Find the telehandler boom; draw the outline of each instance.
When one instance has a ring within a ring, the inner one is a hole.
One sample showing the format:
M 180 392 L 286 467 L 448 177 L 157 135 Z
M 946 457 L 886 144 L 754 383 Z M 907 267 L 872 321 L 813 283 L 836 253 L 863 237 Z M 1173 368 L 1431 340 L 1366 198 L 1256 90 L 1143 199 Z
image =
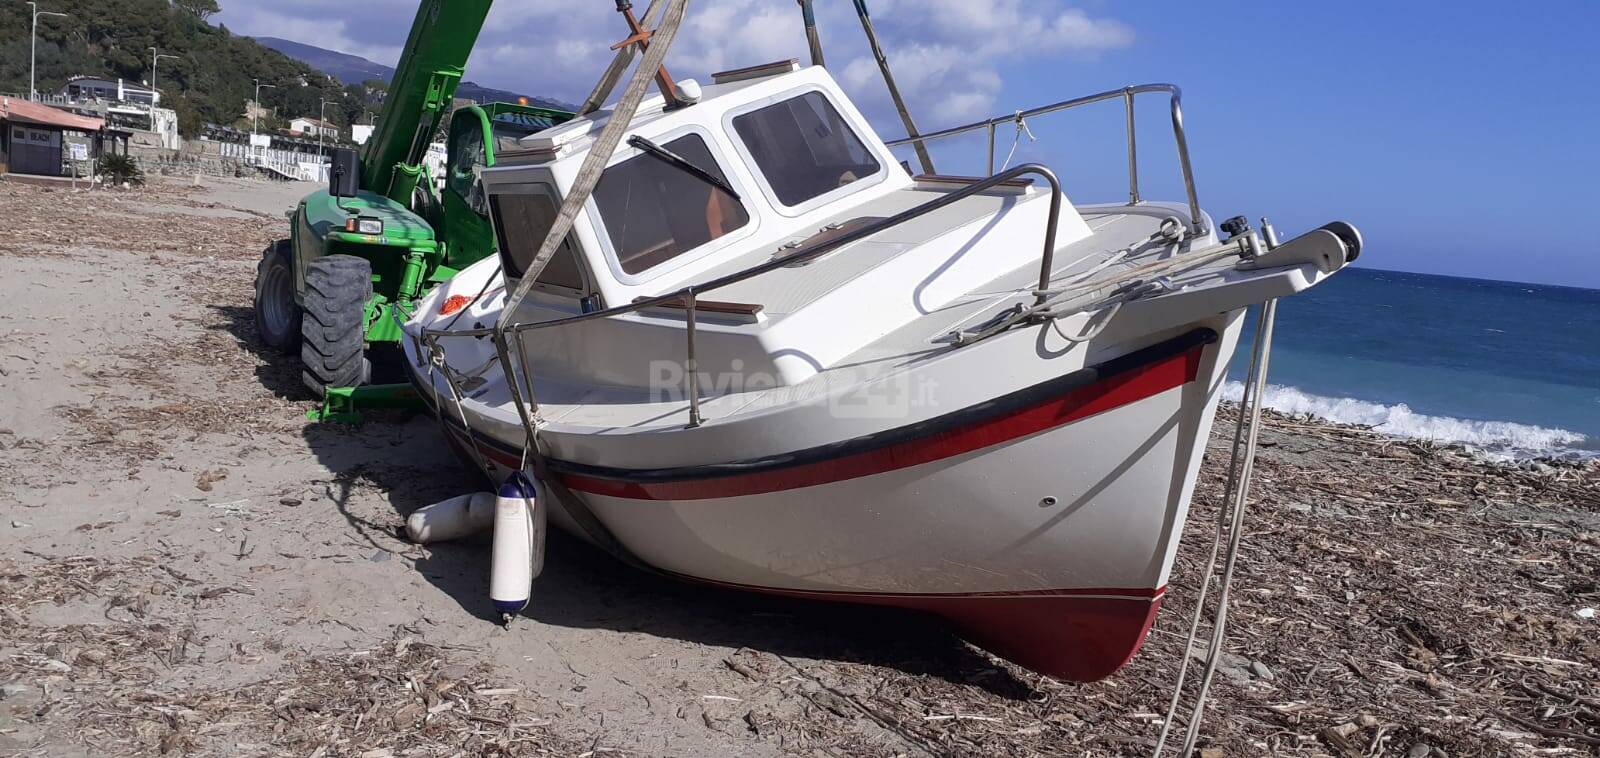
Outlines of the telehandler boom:
M 405 393 L 393 387 L 353 389 L 372 382 L 376 358 L 380 376 L 385 360 L 393 360 L 402 322 L 419 296 L 468 265 L 494 252 L 494 239 L 477 178 L 482 169 L 495 163 L 495 151 L 526 135 L 573 118 L 570 112 L 518 103 L 493 103 L 454 107 L 456 91 L 493 0 L 422 0 L 374 131 L 359 158 L 351 147 L 334 150 L 328 188 L 309 193 L 290 215 L 289 236 L 266 247 L 258 266 L 254 312 L 259 335 L 268 346 L 301 359 L 304 385 L 327 401 L 321 416 L 346 417 L 357 397 L 391 401 Z M 425 160 L 445 117 L 451 113 L 443 181 L 431 176 Z

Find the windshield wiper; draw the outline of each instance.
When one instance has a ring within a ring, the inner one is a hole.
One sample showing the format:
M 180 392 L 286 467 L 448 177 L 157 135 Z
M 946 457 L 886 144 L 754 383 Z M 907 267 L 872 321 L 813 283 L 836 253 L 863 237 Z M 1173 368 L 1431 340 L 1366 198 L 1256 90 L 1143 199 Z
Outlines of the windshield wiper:
M 727 182 L 679 155 L 642 136 L 634 135 L 627 140 L 629 145 L 668 163 L 696 177 L 727 194 L 735 200 L 740 201 L 741 197 Z

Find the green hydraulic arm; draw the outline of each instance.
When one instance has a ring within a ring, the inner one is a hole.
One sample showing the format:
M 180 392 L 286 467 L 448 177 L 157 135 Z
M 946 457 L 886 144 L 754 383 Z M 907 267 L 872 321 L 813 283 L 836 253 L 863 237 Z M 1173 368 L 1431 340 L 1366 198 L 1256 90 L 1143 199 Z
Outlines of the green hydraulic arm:
M 399 203 L 408 204 L 424 172 L 423 160 L 442 119 L 448 114 L 469 57 L 484 23 L 493 0 L 422 0 L 376 127 L 362 156 L 361 177 L 363 188 L 386 196 Z
M 421 0 L 378 121 L 361 157 L 360 188 L 399 205 L 386 215 L 386 226 L 402 227 L 399 216 L 414 217 L 407 212 L 426 173 L 424 159 L 443 119 L 451 112 L 454 96 L 493 0 Z M 414 407 L 420 403 L 409 385 L 368 385 L 364 386 L 328 388 L 322 407 L 307 414 L 312 420 L 353 422 L 359 420 L 358 407 Z M 368 302 L 366 321 L 380 329 L 391 329 L 391 322 L 382 315 L 400 299 L 412 297 L 423 287 L 427 252 L 414 244 L 407 254 L 394 291 Z M 330 198 L 326 202 L 345 211 L 339 200 Z M 376 198 L 368 202 L 369 212 L 376 211 Z

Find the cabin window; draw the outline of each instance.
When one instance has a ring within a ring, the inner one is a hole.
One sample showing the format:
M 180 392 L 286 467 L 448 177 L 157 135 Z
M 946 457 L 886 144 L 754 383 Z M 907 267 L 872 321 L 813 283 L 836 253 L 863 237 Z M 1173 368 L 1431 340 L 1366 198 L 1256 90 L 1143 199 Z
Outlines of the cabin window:
M 477 173 L 485 163 L 483 128 L 479 123 L 470 119 L 463 119 L 459 124 L 450 151 L 450 161 L 447 172 L 447 186 L 475 212 L 484 216 L 488 211 Z
M 508 278 L 521 278 L 552 226 L 558 210 L 553 193 L 541 184 L 535 192 L 494 194 L 490 198 L 502 265 Z M 575 249 L 570 235 L 560 245 L 537 279 L 538 283 L 581 292 L 585 291 L 582 273 L 576 258 Z
M 556 120 L 548 116 L 515 112 L 496 113 L 490 122 L 496 151 L 509 151 L 517 149 L 522 138 L 544 130 L 555 124 Z
M 767 180 L 780 203 L 791 208 L 877 173 L 882 166 L 821 92 L 811 92 L 732 118 L 733 127 Z
M 737 199 L 681 168 L 649 154 L 640 154 L 606 169 L 593 193 L 605 228 L 622 271 L 629 274 L 640 273 L 747 225 L 750 215 Z M 663 147 L 726 182 L 726 176 L 701 137 L 691 134 L 663 143 Z

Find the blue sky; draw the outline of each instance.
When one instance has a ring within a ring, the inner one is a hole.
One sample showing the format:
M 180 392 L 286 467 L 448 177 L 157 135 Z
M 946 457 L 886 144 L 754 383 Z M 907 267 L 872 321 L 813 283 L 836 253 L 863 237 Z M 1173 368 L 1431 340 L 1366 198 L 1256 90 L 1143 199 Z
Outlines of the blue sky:
M 1329 218 L 1345 218 L 1361 226 L 1370 245 L 1362 263 L 1373 267 L 1600 288 L 1600 236 L 1590 229 L 1600 197 L 1600 2 L 1473 3 L 1229 3 L 1196 4 L 1120 3 L 1118 17 L 1138 32 L 1134 45 L 1070 67 L 1069 88 L 1169 77 L 1183 85 L 1203 204 L 1214 214 L 1268 214 L 1283 228 L 1303 229 Z M 1029 101 L 1056 86 L 1041 77 L 1022 75 L 1008 81 L 1006 100 Z
M 1338 218 L 1358 224 L 1368 241 L 1363 266 L 1600 288 L 1600 243 L 1595 224 L 1600 166 L 1600 2 L 1482 3 L 1069 2 L 1060 0 L 869 0 L 891 61 L 924 130 L 1134 83 L 1168 80 L 1184 87 L 1186 120 L 1202 204 L 1216 217 L 1268 215 L 1286 235 Z M 576 100 L 591 86 L 620 31 L 611 0 L 499 0 L 467 73 L 482 84 Z M 393 63 L 415 10 L 415 0 L 224 0 L 220 20 L 237 32 L 285 37 Z M 688 25 L 671 57 L 675 73 L 687 77 L 804 53 L 794 0 L 693 0 Z M 1039 160 L 1056 167 L 1075 201 L 1116 200 L 1126 193 L 1120 106 L 1030 122 L 1038 141 L 1019 143 L 1016 160 Z M 903 133 L 889 109 L 848 0 L 816 0 L 830 67 L 890 138 Z M 1153 98 L 1138 107 L 1142 186 L 1147 199 L 1179 199 L 1182 194 L 1163 103 Z M 979 143 L 953 143 L 940 171 L 969 173 L 982 169 Z M 1001 135 L 1002 156 L 1013 135 Z

